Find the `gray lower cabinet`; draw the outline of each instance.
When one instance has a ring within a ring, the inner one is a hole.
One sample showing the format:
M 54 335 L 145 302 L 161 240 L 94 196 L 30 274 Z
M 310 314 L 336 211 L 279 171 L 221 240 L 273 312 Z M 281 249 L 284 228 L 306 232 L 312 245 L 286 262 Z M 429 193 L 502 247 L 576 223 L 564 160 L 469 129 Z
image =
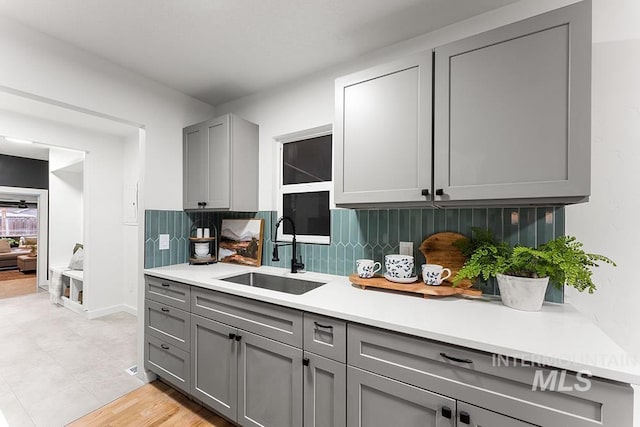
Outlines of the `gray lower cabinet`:
M 234 339 L 237 335 L 237 329 L 224 324 L 192 314 L 191 345 L 192 362 L 191 371 L 191 394 L 205 404 L 231 420 L 235 420 L 237 416 L 238 398 L 238 364 L 237 343 Z
M 238 413 L 237 422 L 243 426 L 268 427 L 298 427 L 302 425 L 303 406 L 302 373 L 302 350 L 273 340 L 240 330 L 238 363 Z
M 456 426 L 456 401 L 447 397 L 385 377 L 350 366 L 348 366 L 347 379 L 347 426 L 352 427 L 385 427 L 392 426 L 415 427 L 434 426 L 432 427 Z
M 346 425 L 346 365 L 342 363 L 305 351 L 304 356 L 304 392 L 304 427 L 342 427 Z
M 190 354 L 187 352 L 173 345 L 168 344 L 161 340 L 153 336 L 145 335 L 144 362 L 145 368 L 157 374 L 160 378 L 186 393 L 190 393 Z
M 457 418 L 459 427 L 469 426 L 474 427 L 532 427 L 536 425 L 517 420 L 479 407 L 462 402 L 457 402 Z

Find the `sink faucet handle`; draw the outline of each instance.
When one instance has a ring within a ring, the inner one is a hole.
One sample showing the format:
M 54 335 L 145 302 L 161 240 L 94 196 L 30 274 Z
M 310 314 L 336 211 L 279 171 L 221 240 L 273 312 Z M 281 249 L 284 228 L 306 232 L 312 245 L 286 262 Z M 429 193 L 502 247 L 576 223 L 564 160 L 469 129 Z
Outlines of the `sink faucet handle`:
M 274 243 L 272 258 L 272 261 L 275 262 L 279 262 L 278 245 L 277 243 Z

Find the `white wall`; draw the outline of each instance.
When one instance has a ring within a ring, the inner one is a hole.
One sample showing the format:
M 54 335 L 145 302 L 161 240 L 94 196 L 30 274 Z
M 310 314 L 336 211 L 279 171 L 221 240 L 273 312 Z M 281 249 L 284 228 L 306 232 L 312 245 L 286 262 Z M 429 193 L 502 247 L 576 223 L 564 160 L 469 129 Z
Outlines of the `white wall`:
M 124 304 L 123 265 L 123 245 L 128 244 L 135 244 L 136 240 L 132 242 L 123 242 L 122 206 L 123 170 L 123 139 L 113 136 L 84 130 L 22 115 L 0 110 L 0 134 L 19 135 L 23 138 L 44 142 L 60 147 L 65 147 L 85 151 L 84 184 L 83 241 L 85 245 L 85 282 L 89 284 L 86 290 L 86 307 L 90 316 L 94 316 L 114 310 L 119 311 Z M 68 241 L 59 256 L 62 265 L 67 264 L 75 241 Z M 52 217 L 50 221 L 50 233 L 55 236 L 56 220 Z M 65 230 L 69 225 L 62 219 Z
M 604 254 L 616 260 L 617 268 L 605 267 L 594 270 L 594 281 L 599 287 L 594 295 L 586 295 L 571 291 L 567 292 L 567 299 L 581 311 L 598 323 L 605 332 L 640 360 L 640 335 L 637 330 L 640 320 L 640 311 L 637 306 L 640 299 L 640 290 L 634 265 L 638 262 L 640 234 L 637 214 L 640 210 L 640 192 L 636 186 L 640 181 L 637 170 L 640 163 L 640 24 L 640 3 L 634 0 L 601 1 L 594 4 L 594 12 L 601 11 L 594 19 L 594 32 L 592 82 L 592 190 L 589 203 L 568 207 L 566 211 L 567 233 L 575 236 L 585 243 L 587 251 Z
M 123 279 L 124 304 L 130 312 L 137 312 L 137 275 L 138 263 L 142 261 L 139 256 L 136 244 L 140 229 L 139 224 L 142 224 L 142 219 L 140 214 L 137 222 L 124 223 L 122 232 L 123 270 Z M 127 190 L 137 185 L 140 171 L 139 158 L 140 145 L 138 132 L 125 139 L 123 147 L 123 181 L 124 189 Z M 124 195 L 124 203 L 129 202 L 128 195 Z
M 82 171 L 76 172 L 56 170 L 70 163 L 73 159 L 84 158 L 84 153 L 53 148 L 49 153 L 49 170 L 54 172 L 49 174 L 49 223 L 53 226 L 49 227 L 49 266 L 65 266 L 69 264 L 73 248 L 76 243 L 83 243 L 83 185 L 84 175 Z
M 210 118 L 213 114 L 213 107 L 157 83 L 86 52 L 37 32 L 0 16 L 0 57 L 6 66 L 0 67 L 0 86 L 30 93 L 101 113 L 122 118 L 146 126 L 146 135 L 144 185 L 144 207 L 148 209 L 182 209 L 182 127 Z

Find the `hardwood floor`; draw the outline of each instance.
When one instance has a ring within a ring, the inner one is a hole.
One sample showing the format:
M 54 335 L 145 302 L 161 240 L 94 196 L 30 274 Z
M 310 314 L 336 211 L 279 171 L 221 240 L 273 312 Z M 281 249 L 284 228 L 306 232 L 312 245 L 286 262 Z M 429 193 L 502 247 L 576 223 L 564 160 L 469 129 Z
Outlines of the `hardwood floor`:
M 36 293 L 37 289 L 36 284 L 36 276 L 35 272 L 23 273 L 17 270 L 4 270 L 0 272 L 0 299 L 27 294 Z
M 159 381 L 155 381 L 139 388 L 68 425 L 68 427 L 88 427 L 139 426 L 222 427 L 234 427 L 232 424 L 203 407 L 190 400 L 185 396 L 172 388 Z

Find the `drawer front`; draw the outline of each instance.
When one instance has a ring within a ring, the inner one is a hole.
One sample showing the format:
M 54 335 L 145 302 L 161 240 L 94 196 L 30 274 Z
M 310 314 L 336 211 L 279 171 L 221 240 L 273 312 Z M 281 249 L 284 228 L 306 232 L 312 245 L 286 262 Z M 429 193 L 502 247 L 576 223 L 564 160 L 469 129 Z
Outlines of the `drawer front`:
M 190 354 L 187 352 L 175 346 L 170 345 L 153 336 L 146 335 L 144 352 L 145 358 L 145 368 L 153 372 L 167 382 L 186 393 L 190 393 Z
M 185 311 L 146 299 L 145 302 L 145 333 L 152 335 L 164 341 L 168 344 L 178 347 L 185 351 L 189 351 L 190 345 L 190 314 Z
M 585 387 L 585 377 L 573 372 L 537 366 L 490 354 L 433 341 L 399 334 L 359 325 L 349 324 L 347 356 L 348 364 L 426 389 L 435 391 L 484 408 L 499 408 L 505 415 L 534 424 L 571 426 L 600 425 L 611 425 L 607 421 L 619 416 L 625 417 L 630 416 L 628 408 L 632 407 L 632 395 L 630 386 L 588 377 L 589 387 Z M 546 391 L 541 392 L 546 382 Z
M 192 287 L 192 295 L 191 312 L 216 321 L 297 347 L 302 349 L 303 337 L 303 317 L 302 312 L 295 310 L 255 301 L 205 289 Z
M 145 297 L 151 300 L 187 311 L 189 311 L 190 305 L 190 286 L 185 284 L 151 276 L 145 276 Z
M 346 363 L 346 323 L 345 321 L 309 313 L 304 313 L 304 350 L 335 360 L 342 363 Z

